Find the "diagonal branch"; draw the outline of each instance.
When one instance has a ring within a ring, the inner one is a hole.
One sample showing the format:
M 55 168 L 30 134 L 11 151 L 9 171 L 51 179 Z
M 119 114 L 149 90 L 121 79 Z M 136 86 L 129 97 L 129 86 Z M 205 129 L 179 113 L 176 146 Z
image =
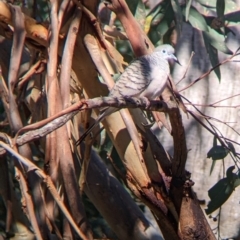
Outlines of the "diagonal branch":
M 85 240 L 88 239 L 81 231 L 81 230 L 74 221 L 71 216 L 67 209 L 63 203 L 60 196 L 59 195 L 56 188 L 55 187 L 49 176 L 48 176 L 39 168 L 29 160 L 26 158 L 25 158 L 16 152 L 9 146 L 1 141 L 0 142 L 0 146 L 7 150 L 10 153 L 14 156 L 23 164 L 28 168 L 28 171 L 33 171 L 37 173 L 43 180 L 54 199 L 58 205 L 73 228 L 80 237 Z
M 58 128 L 62 126 L 80 111 L 89 109 L 105 107 L 110 106 L 118 108 L 140 108 L 144 110 L 151 110 L 149 111 L 155 110 L 163 112 L 167 112 L 168 106 L 164 102 L 155 100 L 148 101 L 146 98 L 121 98 L 103 97 L 98 98 L 90 99 L 76 103 L 60 112 L 48 118 L 36 123 L 26 126 L 19 130 L 15 137 L 14 136 L 13 144 L 22 145 L 26 143 L 39 138 L 45 136 Z M 28 132 L 20 136 L 18 136 L 24 132 Z

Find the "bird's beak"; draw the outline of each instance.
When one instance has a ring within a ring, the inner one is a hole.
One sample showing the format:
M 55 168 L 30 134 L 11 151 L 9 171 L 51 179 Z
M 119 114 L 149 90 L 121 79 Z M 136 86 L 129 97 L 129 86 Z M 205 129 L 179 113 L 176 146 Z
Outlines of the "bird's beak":
M 172 57 L 176 63 L 177 63 L 181 66 L 182 66 L 179 61 L 177 57 L 173 54 L 172 53 Z

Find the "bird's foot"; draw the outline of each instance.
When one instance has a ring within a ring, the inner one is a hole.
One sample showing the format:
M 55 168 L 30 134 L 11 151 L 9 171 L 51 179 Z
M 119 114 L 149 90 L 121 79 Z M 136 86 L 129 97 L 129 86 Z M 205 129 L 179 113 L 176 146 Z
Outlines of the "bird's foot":
M 150 101 L 147 97 L 143 96 L 142 98 L 144 103 L 145 103 L 146 107 L 147 110 L 151 105 L 151 102 Z

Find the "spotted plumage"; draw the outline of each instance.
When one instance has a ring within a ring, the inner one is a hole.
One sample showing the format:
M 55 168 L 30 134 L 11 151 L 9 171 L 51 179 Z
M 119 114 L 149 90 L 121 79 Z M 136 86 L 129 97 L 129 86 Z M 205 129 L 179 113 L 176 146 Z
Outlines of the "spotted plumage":
M 178 61 L 174 54 L 174 48 L 170 45 L 166 44 L 158 47 L 150 54 L 142 56 L 134 60 L 125 70 L 119 78 L 109 94 L 109 96 L 116 97 L 145 97 L 151 100 L 155 99 L 158 96 L 160 96 L 166 85 L 168 77 L 170 72 L 169 63 L 170 60 Z M 118 110 L 114 107 L 110 107 L 104 109 L 96 120 L 95 124 L 90 127 L 81 137 L 77 142 L 78 145 L 90 132 L 94 127 L 108 115 Z

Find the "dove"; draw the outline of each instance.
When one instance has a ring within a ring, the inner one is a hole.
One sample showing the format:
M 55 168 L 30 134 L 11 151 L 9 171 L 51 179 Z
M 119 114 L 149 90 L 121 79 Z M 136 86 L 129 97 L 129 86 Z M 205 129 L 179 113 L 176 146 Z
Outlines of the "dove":
M 140 57 L 135 59 L 125 70 L 120 76 L 114 86 L 110 91 L 108 96 L 116 98 L 119 97 L 144 97 L 153 100 L 157 97 L 161 95 L 166 85 L 168 77 L 170 73 L 170 69 L 169 62 L 174 61 L 179 63 L 178 59 L 174 54 L 174 49 L 171 45 L 165 44 L 158 47 L 151 53 Z M 112 107 L 107 107 L 100 111 L 100 114 L 93 125 L 89 127 L 76 143 L 78 146 L 84 139 L 92 130 L 96 126 L 107 116 L 119 110 L 119 109 Z

